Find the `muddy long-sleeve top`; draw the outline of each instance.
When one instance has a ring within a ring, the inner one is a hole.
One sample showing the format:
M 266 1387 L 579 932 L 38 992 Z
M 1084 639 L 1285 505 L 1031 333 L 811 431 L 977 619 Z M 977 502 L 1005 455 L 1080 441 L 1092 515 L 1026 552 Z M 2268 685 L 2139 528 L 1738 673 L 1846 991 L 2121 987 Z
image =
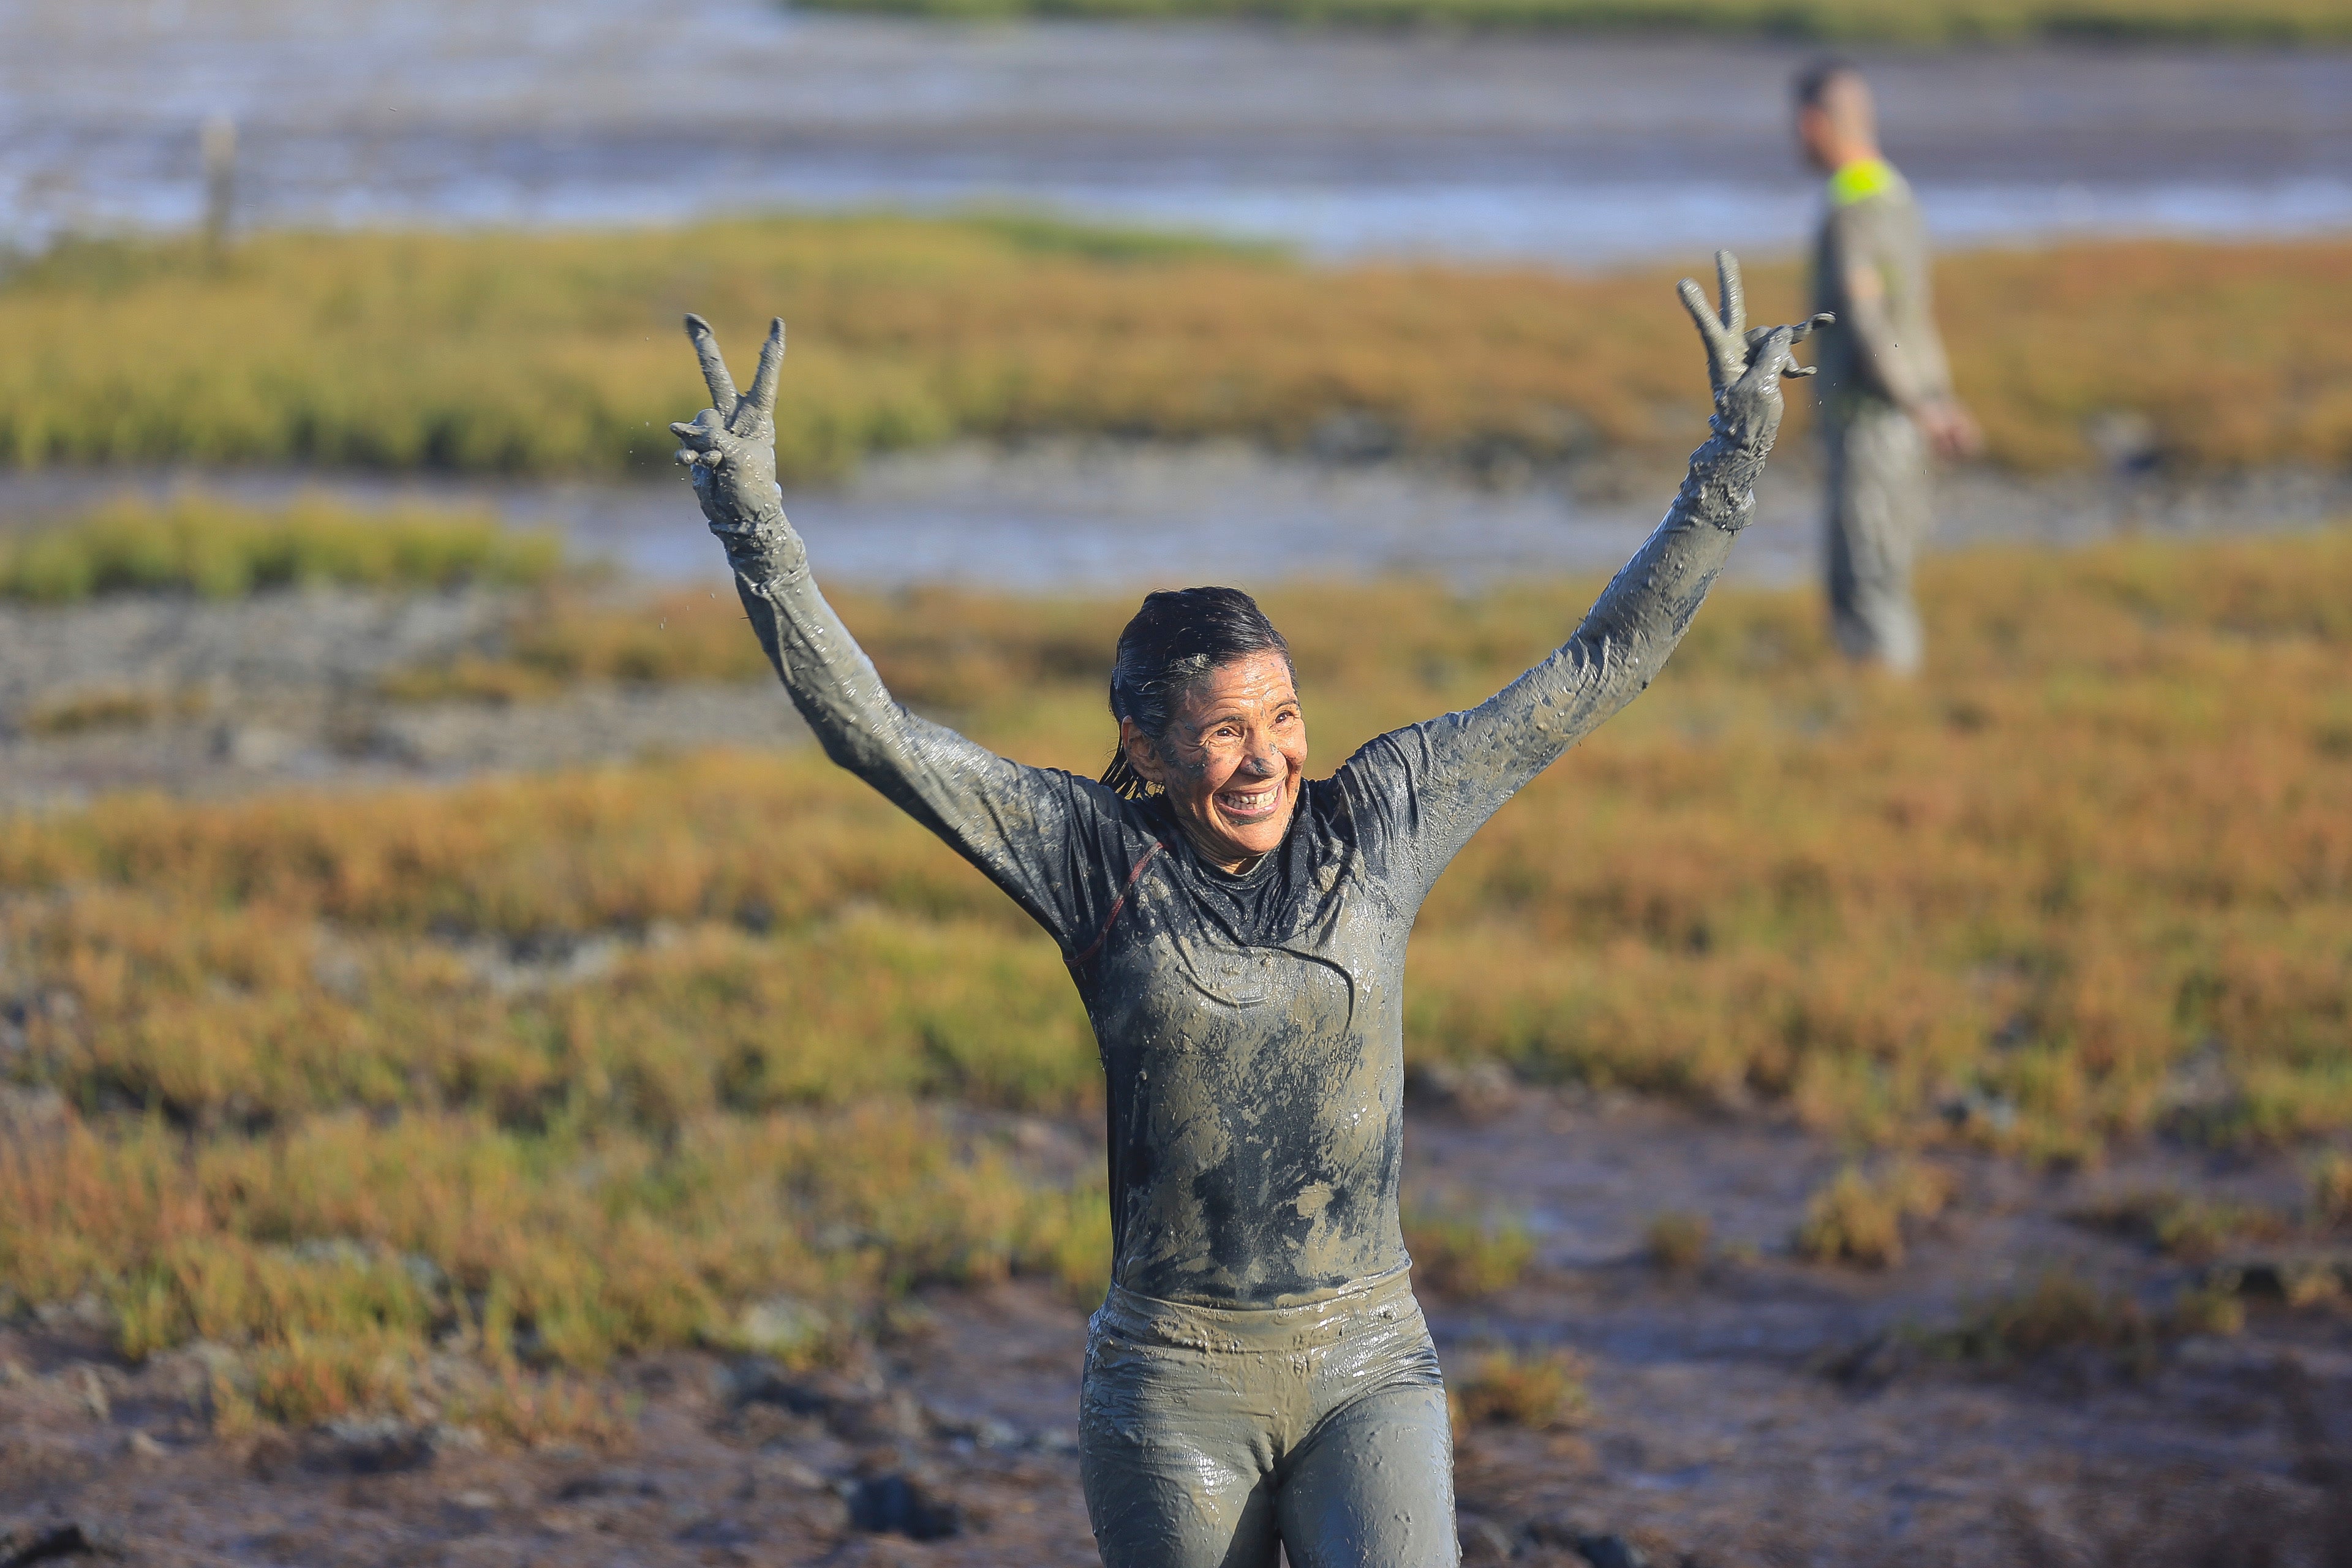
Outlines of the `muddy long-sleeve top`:
M 898 706 L 810 577 L 802 542 L 778 513 L 729 537 L 741 599 L 791 697 L 828 752 L 946 841 L 1016 900 L 1058 943 L 1092 1022 L 1107 1078 L 1115 1281 L 1150 1298 L 1216 1305 L 1282 1305 L 1318 1299 L 1408 1264 L 1400 1227 L 1402 981 L 1407 937 L 1432 882 L 1479 826 L 1569 746 L 1646 687 L 1682 636 L 1752 509 L 1751 489 L 1777 423 L 1777 400 L 1750 425 L 1720 409 L 1671 511 L 1564 645 L 1485 703 L 1376 738 L 1329 776 L 1306 784 L 1282 846 L 1235 875 L 1203 861 L 1160 798 L 1126 799 L 1091 779 L 1012 762 Z
M 1912 407 L 1949 395 L 1950 381 L 1946 353 L 1933 317 L 1928 243 L 1918 204 L 1905 179 L 1883 159 L 1870 158 L 1846 164 L 1830 179 L 1813 259 L 1814 310 L 1834 313 L 1837 321 L 1819 337 L 1820 391 L 1831 419 L 1850 418 L 1874 406 Z

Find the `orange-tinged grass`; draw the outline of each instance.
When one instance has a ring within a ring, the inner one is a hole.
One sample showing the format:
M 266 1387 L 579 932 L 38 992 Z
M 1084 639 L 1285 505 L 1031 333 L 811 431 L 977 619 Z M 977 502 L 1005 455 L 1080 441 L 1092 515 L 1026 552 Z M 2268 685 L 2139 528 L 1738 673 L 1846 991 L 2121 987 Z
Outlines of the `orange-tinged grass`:
M 682 310 L 702 310 L 746 361 L 772 313 L 788 317 L 793 335 L 777 418 L 781 470 L 799 479 L 840 473 L 865 454 L 967 437 L 1235 437 L 1296 448 L 1339 415 L 1407 454 L 1486 466 L 1629 451 L 1669 463 L 1691 447 L 1706 409 L 1703 365 L 1664 268 L 1580 279 L 1537 270 L 1373 265 L 1317 269 L 1266 253 L 1018 221 L 803 217 L 614 234 L 259 234 L 223 258 L 191 242 L 70 245 L 0 279 L 0 462 L 276 462 L 498 472 L 668 471 L 667 421 L 690 416 L 707 397 L 677 332 Z M 2352 336 L 2307 328 L 2331 317 L 2352 245 L 2330 240 L 2238 246 L 2138 242 L 1948 257 L 1937 271 L 1956 376 L 1983 417 L 1994 460 L 2031 469 L 2090 462 L 2084 421 L 2113 410 L 2146 415 L 2166 460 L 2187 468 L 2345 461 L 2352 446 Z M 1786 319 L 1800 310 L 1798 269 L 1779 263 L 1753 269 L 1757 313 Z
M 280 1415 L 387 1399 L 370 1371 L 438 1345 L 501 1377 L 545 1377 L 661 1344 L 731 1342 L 746 1302 L 789 1295 L 845 1324 L 907 1284 L 1033 1273 L 1097 1289 L 1108 1225 L 1099 1175 L 1039 1156 L 1011 1117 L 1092 1113 L 1101 1093 L 1083 1019 L 1052 949 L 971 869 L 806 747 L 416 790 L 185 804 L 139 796 L 0 823 L 0 990 L 23 1040 L 12 1073 L 62 1089 L 80 1118 L 58 1151 L 0 1153 L 0 1280 L 28 1300 L 100 1293 L 134 1352 L 205 1336 L 293 1367 Z M 1996 550 L 1937 560 L 1925 578 L 1935 662 L 1910 686 L 1847 672 L 1825 646 L 1808 595 L 1725 591 L 1657 687 L 1502 812 L 1437 887 L 1409 963 L 1407 1050 L 1418 1058 L 1499 1058 L 1525 1079 L 1616 1084 L 1732 1107 L 1777 1106 L 1856 1146 L 1977 1142 L 2033 1158 L 2084 1159 L 2163 1125 L 2212 1142 L 2340 1140 L 2352 1118 L 2352 533 L 2192 545 L 2126 542 L 2063 556 Z M 1573 625 L 1590 585 L 1534 584 L 1473 596 L 1391 584 L 1267 595 L 1297 648 L 1322 765 L 1381 729 L 1483 697 Z M 1123 605 L 1035 605 L 933 594 L 847 601 L 849 618 L 902 688 L 1019 756 L 1091 769 L 1109 736 L 1097 682 Z M 698 648 L 748 634 L 715 599 L 677 635 Z M 572 646 L 601 647 L 600 614 L 580 607 Z
M 1457 1441 L 1481 1425 L 1508 1426 L 1540 1431 L 1569 1428 L 1583 1425 L 1591 1417 L 1592 1402 L 1586 1384 L 1591 1363 L 1575 1352 L 1563 1349 L 1517 1351 L 1507 1347 L 1479 1352 L 1449 1384 L 1449 1410 Z

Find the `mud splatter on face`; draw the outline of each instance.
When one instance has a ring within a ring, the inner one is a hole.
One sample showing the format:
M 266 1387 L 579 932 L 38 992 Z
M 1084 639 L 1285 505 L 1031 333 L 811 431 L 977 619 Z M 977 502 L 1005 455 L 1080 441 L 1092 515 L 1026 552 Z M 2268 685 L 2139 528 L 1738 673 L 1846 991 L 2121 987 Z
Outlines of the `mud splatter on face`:
M 1183 690 L 1163 734 L 1150 737 L 1131 719 L 1122 722 L 1121 743 L 1138 773 L 1162 790 L 1178 824 L 1204 860 L 1230 873 L 1278 846 L 1295 813 L 1307 754 L 1307 729 L 1288 658 L 1270 650 L 1213 667 Z

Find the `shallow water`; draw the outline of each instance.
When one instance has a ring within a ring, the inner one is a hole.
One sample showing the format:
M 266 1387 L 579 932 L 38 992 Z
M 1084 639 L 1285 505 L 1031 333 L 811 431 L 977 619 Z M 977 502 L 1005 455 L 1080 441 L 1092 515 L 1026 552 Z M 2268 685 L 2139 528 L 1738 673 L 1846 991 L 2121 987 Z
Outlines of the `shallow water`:
M 823 582 L 887 589 L 937 583 L 1024 593 L 1114 593 L 1215 581 L 1256 587 L 1281 582 L 1431 575 L 1468 587 L 1522 576 L 1606 575 L 1627 559 L 1667 509 L 1680 475 L 1663 471 L 1596 490 L 1589 477 L 1535 475 L 1498 487 L 1405 464 L 1329 465 L 1231 445 L 1132 447 L 1068 442 L 1010 451 L 969 446 L 873 459 L 845 487 L 790 491 L 785 501 Z M 365 508 L 397 502 L 487 507 L 515 526 L 558 530 L 580 556 L 606 561 L 635 582 L 724 584 L 725 565 L 682 479 L 621 484 L 379 478 L 281 471 L 51 470 L 0 472 L 0 529 L 73 512 L 125 489 L 158 496 L 188 488 L 268 506 L 314 489 Z M 2183 483 L 2088 474 L 2030 480 L 1971 469 L 1940 481 L 1937 548 L 2012 540 L 2065 546 L 2135 531 L 2184 535 L 2305 528 L 2352 515 L 2352 476 L 2280 471 Z M 1743 581 L 1787 584 L 1815 572 L 1820 490 L 1810 447 L 1794 444 L 1760 479 L 1758 515 L 1728 568 Z
M 66 227 L 191 225 L 199 211 L 195 126 L 209 112 L 240 123 L 239 215 L 258 224 L 587 224 L 664 222 L 751 207 L 1003 204 L 1278 238 L 1318 256 L 1415 253 L 1589 264 L 1733 245 L 1769 251 L 1799 242 L 1813 197 L 1786 143 L 1785 84 L 1798 50 L 1747 42 L 1328 35 L 1218 26 L 1131 27 L 1068 24 L 961 28 L 793 14 L 764 0 L 710 0 L 683 13 L 608 0 L 413 0 L 362 5 L 299 0 L 18 0 L 0 9 L 0 238 L 33 245 Z M 2030 240 L 2078 233 L 2291 234 L 2352 227 L 2352 54 L 2040 47 L 1874 58 L 1894 155 L 1914 175 L 1946 243 Z

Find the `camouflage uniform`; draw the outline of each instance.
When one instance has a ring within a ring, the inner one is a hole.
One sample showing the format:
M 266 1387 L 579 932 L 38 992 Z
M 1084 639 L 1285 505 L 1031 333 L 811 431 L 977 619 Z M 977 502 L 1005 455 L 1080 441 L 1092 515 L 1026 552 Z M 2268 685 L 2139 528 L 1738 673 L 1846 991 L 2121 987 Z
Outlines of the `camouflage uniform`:
M 1832 178 L 1814 260 L 1814 309 L 1834 312 L 1838 321 L 1819 338 L 1821 404 L 1827 459 L 1826 581 L 1835 637 L 1847 655 L 1906 672 L 1917 668 L 1922 654 L 1922 632 L 1911 589 L 1912 565 L 1931 523 L 1927 447 L 1921 431 L 1904 409 L 1950 395 L 1948 369 L 1931 311 L 1928 251 L 1917 203 L 1901 176 L 1881 159 L 1849 163 Z M 1858 296 L 1849 283 L 1857 269 L 1875 277 L 1879 286 Z

